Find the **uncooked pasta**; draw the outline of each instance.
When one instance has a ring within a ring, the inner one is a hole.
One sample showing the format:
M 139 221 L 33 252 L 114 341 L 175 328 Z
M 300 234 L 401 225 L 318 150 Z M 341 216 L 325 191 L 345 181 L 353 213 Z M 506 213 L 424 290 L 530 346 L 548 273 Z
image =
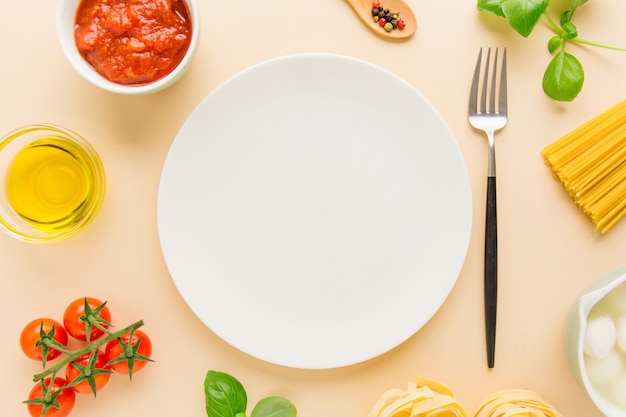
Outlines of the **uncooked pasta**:
M 407 389 L 392 388 L 384 392 L 367 417 L 469 417 L 462 405 L 458 403 L 452 390 L 446 385 L 428 378 L 419 377 L 408 383 Z M 512 389 L 492 393 L 481 401 L 472 417 L 564 417 L 538 394 L 532 391 L 521 389 Z
M 419 377 L 413 382 L 409 382 L 406 390 L 402 389 L 390 389 L 384 392 L 367 417 L 427 417 L 431 416 L 452 417 L 468 417 L 462 406 L 456 400 L 452 391 L 445 385 L 433 380 Z
M 626 215 L 626 99 L 575 129 L 546 147 L 542 151 L 545 162 L 552 170 L 555 178 L 559 180 L 577 205 L 595 225 L 595 230 L 605 234 Z
M 475 417 L 554 417 L 562 417 L 562 414 L 555 409 L 545 400 L 538 394 L 532 391 L 520 389 L 515 389 L 492 393 L 482 400 L 480 405 L 474 416 Z

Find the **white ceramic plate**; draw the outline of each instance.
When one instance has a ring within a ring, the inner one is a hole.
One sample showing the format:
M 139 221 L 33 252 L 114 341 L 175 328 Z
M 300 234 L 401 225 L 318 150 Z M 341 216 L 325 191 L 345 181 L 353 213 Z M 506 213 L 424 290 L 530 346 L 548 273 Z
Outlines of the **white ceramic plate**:
M 210 93 L 191 114 L 176 136 L 164 164 L 158 198 L 158 227 L 163 254 L 174 283 L 192 310 L 213 332 L 238 349 L 262 360 L 290 367 L 315 369 L 345 366 L 373 358 L 399 345 L 422 327 L 438 310 L 455 284 L 465 259 L 471 230 L 471 195 L 467 170 L 456 141 L 443 120 L 423 96 L 410 85 L 388 71 L 356 59 L 326 54 L 301 54 L 269 60 L 237 74 Z

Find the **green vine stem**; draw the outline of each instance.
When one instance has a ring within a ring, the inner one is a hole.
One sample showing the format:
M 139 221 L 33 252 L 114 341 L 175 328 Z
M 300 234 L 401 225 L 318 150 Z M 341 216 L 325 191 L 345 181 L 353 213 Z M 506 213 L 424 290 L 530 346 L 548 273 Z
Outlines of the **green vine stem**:
M 543 16 L 544 16 L 547 22 L 549 27 L 553 30 L 554 33 L 560 36 L 563 36 L 564 32 L 564 31 L 554 22 L 547 10 L 543 12 Z
M 574 42 L 602 48 L 611 50 L 620 51 L 626 51 L 626 48 L 618 47 L 599 43 L 579 38 L 575 38 L 570 41 Z
M 70 355 L 72 352 L 71 350 L 67 349 L 67 347 L 62 344 L 51 338 L 44 338 L 46 339 L 41 339 L 43 340 L 43 344 L 48 348 L 56 350 L 66 355 Z M 44 366 L 45 368 L 45 363 Z
M 95 341 L 90 342 L 89 344 L 82 348 L 73 352 L 63 352 L 67 354 L 67 356 L 64 360 L 44 371 L 33 376 L 33 381 L 37 382 L 49 375 L 54 375 L 65 366 L 79 357 L 89 352 L 95 352 L 100 347 L 107 344 L 109 342 L 138 329 L 144 324 L 143 320 L 140 320 L 118 331 L 112 332 L 107 329 L 105 336 Z
M 108 335 L 112 334 L 111 330 L 107 327 L 102 325 L 102 324 L 98 319 L 93 317 L 94 316 L 89 315 L 87 319 L 90 324 L 103 332 Z
M 551 17 L 547 10 L 543 12 L 543 13 L 548 25 L 553 32 L 564 40 L 568 40 L 572 42 L 611 50 L 620 51 L 626 51 L 626 48 L 618 47 L 595 42 L 584 39 L 578 37 L 572 38 L 568 38 L 566 32 L 560 27 L 556 23 Z

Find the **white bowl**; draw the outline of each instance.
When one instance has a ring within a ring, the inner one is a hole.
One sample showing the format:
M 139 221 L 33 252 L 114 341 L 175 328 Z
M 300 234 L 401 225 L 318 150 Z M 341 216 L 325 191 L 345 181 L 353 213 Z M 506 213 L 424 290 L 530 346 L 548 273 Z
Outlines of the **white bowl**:
M 182 60 L 174 70 L 164 77 L 151 83 L 135 85 L 124 85 L 110 81 L 96 71 L 81 55 L 76 46 L 74 35 L 74 28 L 77 8 L 81 0 L 57 0 L 56 15 L 56 31 L 63 53 L 77 72 L 94 85 L 111 92 L 130 95 L 137 95 L 153 93 L 161 90 L 171 85 L 179 79 L 188 68 L 196 51 L 199 39 L 200 25 L 199 13 L 196 0 L 185 0 L 191 21 L 191 38 L 189 47 Z
M 613 402 L 608 400 L 606 396 L 601 393 L 599 387 L 593 383 L 584 351 L 585 337 L 592 309 L 600 302 L 607 299 L 607 294 L 613 296 L 617 293 L 612 291 L 617 287 L 626 282 L 626 269 L 620 269 L 600 278 L 584 290 L 571 307 L 567 320 L 566 331 L 566 347 L 570 366 L 579 385 L 599 410 L 607 417 L 626 417 L 626 409 Z M 626 301 L 620 292 L 619 304 L 624 305 Z M 626 361 L 626 354 L 622 353 L 622 361 Z

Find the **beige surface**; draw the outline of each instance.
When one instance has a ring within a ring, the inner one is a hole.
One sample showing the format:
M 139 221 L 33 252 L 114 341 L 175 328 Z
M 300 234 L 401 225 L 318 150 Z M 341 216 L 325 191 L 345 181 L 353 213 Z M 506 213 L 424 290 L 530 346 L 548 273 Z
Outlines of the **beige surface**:
M 221 3 L 199 0 L 203 23 L 199 52 L 189 72 L 174 87 L 150 97 L 123 97 L 97 90 L 77 75 L 63 57 L 54 34 L 54 1 L 26 0 L 5 2 L 0 19 L 2 66 L 0 70 L 0 131 L 8 131 L 27 122 L 59 123 L 84 135 L 100 152 L 108 174 L 108 191 L 102 211 L 90 227 L 71 240 L 51 246 L 34 246 L 0 234 L 0 332 L 3 336 L 0 416 L 14 417 L 28 415 L 23 404 L 38 366 L 22 356 L 18 344 L 19 331 L 26 322 L 38 316 L 60 317 L 67 302 L 86 294 L 108 300 L 116 323 L 124 325 L 142 317 L 154 342 L 156 363 L 137 374 L 132 383 L 116 377 L 96 399 L 80 397 L 72 416 L 204 416 L 203 379 L 208 368 L 229 372 L 243 381 L 252 404 L 265 395 L 278 394 L 293 400 L 303 417 L 364 417 L 385 389 L 403 386 L 417 374 L 450 384 L 469 414 L 483 397 L 499 389 L 522 388 L 538 391 L 567 417 L 596 417 L 600 415 L 575 384 L 563 350 L 564 317 L 576 295 L 593 280 L 625 265 L 626 221 L 605 236 L 594 234 L 592 224 L 577 210 L 544 165 L 538 152 L 548 143 L 626 97 L 626 53 L 572 47 L 588 72 L 585 88 L 575 103 L 551 102 L 541 91 L 541 77 L 549 59 L 546 47 L 550 34 L 543 24 L 526 40 L 511 32 L 501 20 L 477 13 L 474 0 L 410 1 L 420 21 L 417 35 L 406 43 L 389 43 L 373 35 L 341 0 L 251 2 L 236 0 Z M 330 52 L 362 58 L 391 70 L 420 90 L 439 110 L 455 134 L 467 162 L 474 195 L 474 227 L 468 257 L 456 287 L 435 317 L 416 335 L 393 351 L 367 362 L 342 369 L 314 371 L 288 369 L 261 362 L 230 347 L 198 321 L 176 291 L 163 262 L 157 237 L 155 203 L 161 166 L 175 134 L 194 106 L 210 91 L 233 74 L 267 58 L 299 52 Z M 471 72 L 479 46 L 508 46 L 510 122 L 497 138 L 500 271 L 500 301 L 496 369 L 486 369 L 482 311 L 482 254 L 487 155 L 485 138 L 470 128 L 465 113 Z M 620 0 L 590 2 L 577 14 L 579 31 L 588 39 L 626 44 L 626 3 Z

